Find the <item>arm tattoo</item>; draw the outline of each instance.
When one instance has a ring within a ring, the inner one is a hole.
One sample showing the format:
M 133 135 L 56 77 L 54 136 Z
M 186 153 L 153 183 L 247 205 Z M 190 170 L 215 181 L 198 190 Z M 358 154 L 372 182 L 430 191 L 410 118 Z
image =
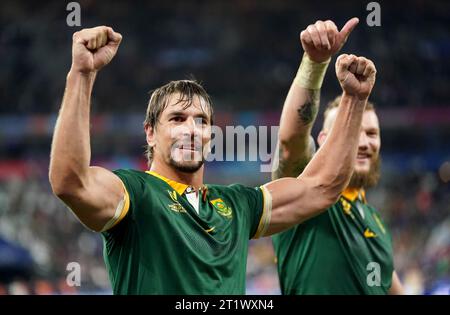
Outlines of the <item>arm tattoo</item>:
M 272 165 L 272 180 L 284 177 L 298 177 L 303 171 L 315 152 L 315 143 L 311 136 L 309 135 L 308 147 L 304 149 L 303 154 L 294 161 L 288 161 L 284 159 L 285 153 L 284 155 L 283 149 L 278 141 Z M 308 125 L 314 123 L 318 112 L 320 97 L 320 90 L 308 90 L 308 96 L 307 101 L 298 108 L 297 111 L 300 122 L 304 125 Z
M 285 177 L 298 177 L 304 169 L 309 162 L 310 159 L 314 153 L 316 147 L 311 147 L 308 149 L 310 154 L 307 155 L 297 160 L 289 165 L 284 159 L 283 149 L 278 142 L 277 147 L 275 152 L 274 161 L 272 167 L 272 180 L 273 180 Z
M 302 105 L 297 109 L 297 111 L 300 121 L 305 125 L 307 125 L 313 123 L 316 117 L 318 110 L 320 98 L 320 90 L 308 90 L 308 100 Z

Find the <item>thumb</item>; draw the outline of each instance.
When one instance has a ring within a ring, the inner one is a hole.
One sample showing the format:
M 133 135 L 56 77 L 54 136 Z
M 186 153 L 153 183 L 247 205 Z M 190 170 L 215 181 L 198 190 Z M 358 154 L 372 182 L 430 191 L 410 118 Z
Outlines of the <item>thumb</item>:
M 349 35 L 353 30 L 359 22 L 359 19 L 355 17 L 346 22 L 346 23 L 343 27 L 339 33 L 339 34 L 344 41 L 346 41 Z

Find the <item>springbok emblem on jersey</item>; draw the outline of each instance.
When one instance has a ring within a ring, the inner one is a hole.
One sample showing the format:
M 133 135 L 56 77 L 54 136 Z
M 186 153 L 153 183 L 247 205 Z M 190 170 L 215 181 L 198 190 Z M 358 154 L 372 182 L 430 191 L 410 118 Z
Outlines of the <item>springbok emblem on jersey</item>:
M 229 219 L 233 218 L 232 217 L 232 211 L 231 207 L 227 206 L 224 201 L 220 198 L 218 198 L 210 201 L 219 214 Z

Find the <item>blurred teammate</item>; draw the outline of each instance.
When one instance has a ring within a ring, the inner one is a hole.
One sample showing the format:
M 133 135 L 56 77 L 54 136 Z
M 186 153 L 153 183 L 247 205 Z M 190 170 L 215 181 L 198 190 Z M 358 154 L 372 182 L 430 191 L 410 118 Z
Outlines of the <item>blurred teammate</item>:
M 54 132 L 49 175 L 53 192 L 69 206 L 82 223 L 92 230 L 101 232 L 105 245 L 104 250 L 105 262 L 115 294 L 244 294 L 248 245 L 248 240 L 282 231 L 319 213 L 335 202 L 349 181 L 356 154 L 358 136 L 366 101 L 375 81 L 375 66 L 363 58 L 344 55 L 337 59 L 336 72 L 344 92 L 334 126 L 329 135 L 330 141 L 322 147 L 299 177 L 278 180 L 256 188 L 248 188 L 238 184 L 227 186 L 203 185 L 204 160 L 211 138 L 212 106 L 208 95 L 200 85 L 192 81 L 174 81 L 157 89 L 151 96 L 145 121 L 145 132 L 148 145 L 149 171 L 125 170 L 110 171 L 100 167 L 90 166 L 91 151 L 89 126 L 90 99 L 97 72 L 112 60 L 123 37 L 108 27 L 97 27 L 76 32 L 73 37 L 72 66 L 67 77 L 65 94 Z
M 354 171 L 349 184 L 336 203 L 323 213 L 273 237 L 282 294 L 402 294 L 402 287 L 394 270 L 391 237 L 378 212 L 366 202 L 364 189 L 377 183 L 379 176 L 380 156 L 380 133 L 378 119 L 373 105 L 368 102 L 363 117 Z M 311 129 L 318 110 L 321 86 L 325 72 L 331 57 L 339 51 L 358 22 L 355 18 L 347 22 L 340 33 L 332 21 L 319 21 L 309 26 L 301 34 L 301 43 L 305 52 L 300 68 L 308 68 L 309 78 L 305 80 L 298 76 L 294 81 L 288 94 L 281 117 L 278 147 L 278 166 L 272 173 L 273 179 L 290 176 L 298 176 L 313 156 L 315 150 L 314 141 L 311 136 Z M 318 137 L 318 142 L 320 147 L 330 143 L 329 135 L 336 118 L 341 97 L 337 97 L 324 112 L 324 125 Z M 363 73 L 356 65 L 354 69 L 357 73 Z

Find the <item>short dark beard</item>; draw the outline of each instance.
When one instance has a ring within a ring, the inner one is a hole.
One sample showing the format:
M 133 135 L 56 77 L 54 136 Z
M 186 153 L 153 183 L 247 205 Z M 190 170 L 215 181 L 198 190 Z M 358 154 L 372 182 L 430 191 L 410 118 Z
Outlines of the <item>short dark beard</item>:
M 371 161 L 370 169 L 368 173 L 358 173 L 355 171 L 352 176 L 348 187 L 351 188 L 361 189 L 362 188 L 369 188 L 374 186 L 378 183 L 380 176 L 381 157 L 379 155 L 375 160 Z
M 185 165 L 170 158 L 169 163 L 172 167 L 178 171 L 185 173 L 194 173 L 200 169 L 203 166 L 204 162 L 205 161 L 199 161 L 193 165 Z

